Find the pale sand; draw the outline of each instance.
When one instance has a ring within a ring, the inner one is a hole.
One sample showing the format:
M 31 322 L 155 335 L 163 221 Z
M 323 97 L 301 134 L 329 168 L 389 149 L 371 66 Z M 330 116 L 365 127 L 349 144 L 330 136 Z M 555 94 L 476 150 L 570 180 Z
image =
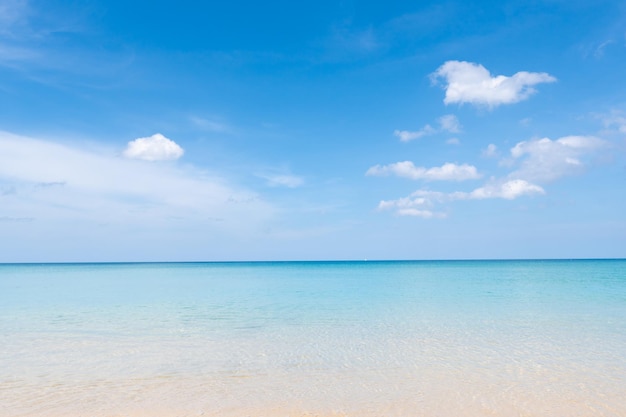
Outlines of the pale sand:
M 436 378 L 431 374 L 428 381 L 415 376 L 411 379 L 400 378 L 394 382 L 387 378 L 378 386 L 369 385 L 374 381 L 366 373 L 354 378 L 340 379 L 335 373 L 333 381 L 320 377 L 309 384 L 301 380 L 270 380 L 254 378 L 236 378 L 236 382 L 222 385 L 200 378 L 194 381 L 188 379 L 166 378 L 159 381 L 95 382 L 93 386 L 63 385 L 40 387 L 39 391 L 0 390 L 0 417 L 287 417 L 489 417 L 626 417 L 626 401 L 622 385 L 618 384 L 611 390 L 599 390 L 581 383 L 564 384 L 555 377 L 546 384 L 527 385 L 518 380 L 506 384 L 488 380 L 478 374 L 469 377 L 452 369 Z

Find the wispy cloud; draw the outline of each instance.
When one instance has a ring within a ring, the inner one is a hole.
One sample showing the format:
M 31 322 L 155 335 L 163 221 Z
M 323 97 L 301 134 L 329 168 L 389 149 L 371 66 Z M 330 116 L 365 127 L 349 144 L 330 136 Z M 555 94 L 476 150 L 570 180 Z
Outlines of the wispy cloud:
M 419 217 L 428 219 L 433 218 L 444 218 L 448 216 L 444 213 L 440 212 L 436 212 L 429 210 L 422 210 L 415 208 L 399 208 L 396 212 L 398 215 L 405 216 Z
M 453 163 L 446 163 L 439 167 L 426 168 L 422 167 L 417 167 L 410 161 L 405 161 L 384 165 L 377 165 L 368 169 L 365 175 L 372 176 L 383 176 L 394 175 L 415 180 L 448 181 L 461 181 L 480 178 L 481 176 L 475 167 L 467 164 L 458 165 Z
M 602 120 L 604 127 L 610 131 L 612 130 L 618 132 L 622 134 L 626 134 L 626 112 L 617 109 L 613 109 L 610 113 L 606 114 L 598 115 L 597 117 Z
M 349 50 L 367 52 L 375 50 L 381 46 L 373 29 L 371 27 L 364 30 L 356 31 L 352 31 L 340 29 L 335 31 L 335 35 L 334 40 L 342 47 Z
M 149 225 L 157 219 L 180 218 L 199 224 L 205 223 L 207 218 L 220 218 L 219 227 L 231 230 L 244 229 L 269 218 L 273 212 L 272 206 L 260 198 L 256 193 L 231 185 L 224 179 L 193 167 L 175 164 L 154 164 L 86 150 L 45 140 L 0 133 L 0 182 L 12 188 L 15 192 L 1 196 L 3 209 L 8 217 L 61 218 L 79 218 L 94 222 L 109 221 L 130 226 L 142 224 Z
M 619 43 L 615 39 L 609 38 L 611 39 L 605 39 L 600 41 L 592 42 L 580 45 L 578 48 L 584 58 L 588 58 L 591 57 L 596 59 L 600 59 L 604 57 L 606 52 L 610 45 L 614 45 Z
M 193 124 L 201 129 L 210 131 L 218 133 L 228 133 L 232 132 L 232 127 L 225 123 L 212 119 L 195 116 L 191 116 L 190 119 Z
M 11 36 L 16 28 L 24 23 L 30 12 L 30 6 L 28 0 L 3 0 L 0 4 L 0 34 Z
M 4 216 L 0 216 L 0 222 L 20 223 L 24 223 L 31 222 L 35 220 L 33 217 L 18 217 Z
M 27 21 L 31 11 L 28 1 L 12 0 L 0 1 L 0 64 L 6 66 L 12 66 L 17 62 L 34 60 L 41 54 L 26 47 L 26 43 L 35 37 L 28 27 Z
M 134 51 L 121 43 L 117 44 L 110 39 L 104 39 L 99 31 L 90 30 L 89 17 L 90 10 L 77 4 L 66 4 L 59 2 L 42 7 L 42 3 L 26 0 L 2 0 L 0 4 L 0 67 L 9 68 L 28 80 L 38 83 L 63 87 L 72 86 L 104 88 L 124 82 L 122 77 L 116 77 L 131 65 L 136 57 Z
M 498 155 L 497 146 L 494 144 L 489 144 L 486 148 L 482 150 L 482 154 L 484 157 L 491 158 L 495 157 Z
M 406 142 L 421 138 L 422 137 L 434 134 L 437 130 L 431 126 L 427 124 L 421 129 L 416 131 L 398 130 L 394 130 L 394 135 L 400 139 L 401 141 Z
M 463 61 L 447 61 L 431 75 L 433 81 L 444 80 L 445 95 L 444 104 L 457 103 L 461 104 L 466 103 L 477 105 L 482 105 L 492 108 L 504 104 L 515 103 L 526 99 L 536 92 L 534 86 L 541 83 L 555 82 L 556 78 L 546 73 L 527 72 L 523 71 L 510 76 L 499 75 L 493 77 L 486 68 L 479 64 Z
M 296 188 L 302 186 L 304 183 L 304 179 L 301 177 L 289 174 L 273 174 L 266 173 L 262 174 L 257 174 L 257 176 L 266 180 L 266 185 L 273 187 L 279 187 Z
M 406 142 L 421 138 L 422 137 L 444 132 L 453 133 L 460 133 L 462 128 L 462 127 L 458 119 L 455 115 L 450 114 L 448 115 L 444 115 L 437 119 L 437 127 L 433 127 L 429 124 L 427 124 L 421 129 L 416 131 L 398 130 L 394 130 L 394 135 L 400 138 L 401 141 Z
M 377 53 L 386 47 L 386 43 L 380 37 L 381 33 L 371 26 L 367 27 L 356 27 L 349 18 L 332 26 L 327 36 L 317 42 L 315 46 L 321 54 L 314 59 L 315 61 L 330 62 L 343 62 L 363 59 Z

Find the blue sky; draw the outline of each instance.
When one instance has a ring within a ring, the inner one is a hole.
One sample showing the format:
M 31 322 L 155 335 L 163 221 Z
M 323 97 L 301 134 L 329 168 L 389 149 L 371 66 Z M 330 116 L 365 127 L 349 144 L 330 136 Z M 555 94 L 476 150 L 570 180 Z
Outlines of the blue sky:
M 626 257 L 626 4 L 620 1 L 384 2 L 341 1 L 195 2 L 2 0 L 0 10 L 0 262 L 351 259 L 438 259 Z

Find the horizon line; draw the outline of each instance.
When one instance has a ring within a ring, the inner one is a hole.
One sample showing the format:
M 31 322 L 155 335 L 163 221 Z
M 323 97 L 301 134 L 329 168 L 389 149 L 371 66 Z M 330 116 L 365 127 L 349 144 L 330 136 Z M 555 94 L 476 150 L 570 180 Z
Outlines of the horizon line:
M 259 264 L 264 263 L 354 263 L 413 262 L 472 262 L 491 261 L 496 262 L 500 261 L 504 262 L 511 261 L 590 261 L 594 260 L 601 261 L 626 260 L 626 257 L 619 258 L 611 257 L 583 257 L 579 258 L 461 258 L 439 259 L 341 259 L 333 260 L 329 259 L 307 260 L 203 260 L 181 261 L 38 261 L 16 262 L 6 262 L 0 261 L 0 266 L 7 265 L 117 265 L 162 264 L 234 264 L 255 263 Z

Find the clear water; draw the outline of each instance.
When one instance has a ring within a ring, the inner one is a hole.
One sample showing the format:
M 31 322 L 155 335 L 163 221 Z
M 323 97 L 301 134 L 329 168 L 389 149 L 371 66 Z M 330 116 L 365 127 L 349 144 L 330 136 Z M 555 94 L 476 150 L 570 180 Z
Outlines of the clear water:
M 146 264 L 0 265 L 0 416 L 367 416 L 626 416 L 626 260 L 581 260 L 563 261 L 330 262 Z

